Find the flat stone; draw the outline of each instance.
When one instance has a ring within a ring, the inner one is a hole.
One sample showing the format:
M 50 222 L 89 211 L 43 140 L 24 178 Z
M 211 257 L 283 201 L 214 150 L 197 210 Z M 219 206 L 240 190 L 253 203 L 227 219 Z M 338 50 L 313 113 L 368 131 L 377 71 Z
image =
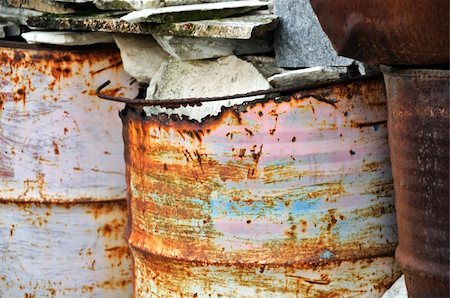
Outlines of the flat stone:
M 74 3 L 60 2 L 52 0 L 8 0 L 10 6 L 18 8 L 24 8 L 31 9 L 42 12 L 56 14 L 68 14 L 82 11 L 85 12 L 93 9 L 92 3 L 82 2 L 84 3 Z
M 275 29 L 277 24 L 277 17 L 273 15 L 267 14 L 248 15 L 244 16 L 217 20 L 208 20 L 162 24 L 148 23 L 130 23 L 119 19 L 124 13 L 117 12 L 115 13 L 108 12 L 81 16 L 79 15 L 47 15 L 30 17 L 27 22 L 30 27 L 35 29 L 58 30 L 68 30 L 91 31 L 143 34 L 152 34 L 165 35 L 203 37 L 235 39 L 247 39 L 260 36 Z
M 270 85 L 251 63 L 245 61 L 240 59 L 235 56 L 230 56 L 212 60 L 182 61 L 171 59 L 163 63 L 154 78 L 153 78 L 147 91 L 147 99 L 166 99 L 200 97 L 210 97 L 240 94 L 258 90 L 265 90 L 270 89 Z M 200 121 L 205 117 L 218 115 L 223 107 L 226 107 L 256 99 L 261 97 L 249 97 L 215 102 L 208 102 L 204 103 L 200 106 L 191 107 L 191 106 L 175 108 L 149 107 L 144 108 L 145 112 L 150 115 L 162 113 L 178 115 L 180 117 L 186 117 L 192 120 Z
M 119 16 L 123 15 L 123 13 L 112 13 L 108 12 L 99 14 L 82 16 L 78 15 L 44 15 L 35 17 L 31 17 L 27 19 L 28 26 L 33 29 L 58 30 L 90 31 L 122 33 L 145 34 L 151 34 L 154 27 L 154 25 L 150 23 L 129 23 L 120 19 Z
M 53 32 L 49 31 L 30 31 L 32 32 L 22 33 L 22 37 L 28 42 L 26 43 L 34 44 L 39 43 L 59 45 L 73 46 L 78 45 L 87 45 L 101 43 L 113 43 L 114 39 L 110 33 L 94 32 L 80 32 L 66 31 L 68 32 L 60 31 Z
M 390 289 L 386 291 L 382 297 L 383 298 L 408 298 L 407 290 L 403 274 L 391 287 Z
M 276 33 L 275 42 L 275 51 L 277 64 L 281 67 L 294 68 L 322 66 L 346 66 L 351 64 L 354 60 L 338 56 L 331 43 L 323 31 L 317 18 L 310 4 L 309 0 L 276 0 L 275 5 L 275 13 L 279 18 L 279 25 Z
M 234 1 L 214 3 L 184 5 L 167 7 L 143 9 L 143 10 L 132 12 L 122 17 L 121 19 L 131 23 L 136 22 L 172 23 L 177 22 L 191 21 L 212 19 L 228 17 L 238 14 L 242 14 L 268 5 L 267 3 L 254 0 L 249 0 L 247 1 Z
M 191 60 L 217 58 L 220 57 L 229 56 L 233 54 L 240 55 L 262 53 L 266 53 L 271 51 L 273 47 L 270 39 L 252 39 L 248 40 L 228 39 L 213 38 L 191 37 L 163 36 L 157 35 L 153 35 L 155 39 L 163 49 L 173 57 L 180 60 Z
M 95 0 L 55 0 L 53 1 L 59 2 L 74 3 L 85 3 L 92 2 Z
M 118 34 L 112 34 L 120 51 L 122 60 L 125 71 L 140 82 L 148 84 L 154 76 L 162 64 L 169 56 L 158 44 L 151 35 Z
M 207 37 L 216 38 L 239 39 L 249 39 L 253 37 L 263 35 L 265 32 L 273 30 L 276 28 L 278 18 L 274 15 L 270 14 L 255 14 L 245 16 L 212 20 L 191 21 L 165 24 L 155 27 L 154 32 L 161 35 L 189 36 L 194 37 Z
M 348 67 L 324 67 L 319 66 L 315 67 L 298 70 L 288 71 L 273 76 L 267 79 L 271 85 L 275 87 L 283 87 L 293 85 L 299 86 L 313 83 L 322 82 L 333 81 L 348 77 L 347 75 L 348 71 Z
M 28 17 L 38 16 L 42 15 L 42 12 L 40 12 L 33 10 L 22 8 L 11 7 L 7 6 L 4 4 L 0 4 L 0 21 L 3 22 L 10 22 L 15 24 L 26 25 L 27 25 L 26 21 Z
M 164 6 L 164 1 L 156 0 L 94 0 L 94 3 L 97 8 L 103 10 L 122 10 L 126 11 L 135 10 L 139 10 Z

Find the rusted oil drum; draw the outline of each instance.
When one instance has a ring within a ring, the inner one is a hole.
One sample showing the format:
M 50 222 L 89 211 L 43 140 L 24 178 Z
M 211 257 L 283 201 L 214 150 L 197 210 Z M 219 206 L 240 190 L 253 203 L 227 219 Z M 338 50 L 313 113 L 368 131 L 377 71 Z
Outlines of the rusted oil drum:
M 397 0 L 393 1 L 377 0 L 310 0 L 312 6 L 318 17 L 324 31 L 330 39 L 338 54 L 372 64 L 403 65 L 429 65 L 446 64 L 450 63 L 449 16 L 449 0 Z
M 296 93 L 281 99 L 262 99 L 223 109 L 220 115 L 203 119 L 202 123 L 163 114 L 148 116 L 141 109 L 128 107 L 121 114 L 123 122 L 130 216 L 129 220 L 128 241 L 134 256 L 135 293 L 137 297 L 331 297 L 353 296 L 378 297 L 400 276 L 394 260 L 394 253 L 397 243 L 393 188 L 387 139 L 387 111 L 384 85 L 380 78 L 364 81 Z
M 22 43 L 0 42 L 0 252 L 0 297 L 130 297 L 132 292 L 131 257 L 123 236 L 126 220 L 126 186 L 124 176 L 123 145 L 120 137 L 113 133 L 113 129 L 121 129 L 121 123 L 116 114 L 123 106 L 116 104 L 99 102 L 95 95 L 95 87 L 106 80 L 112 80 L 113 86 L 106 92 L 131 96 L 137 94 L 134 85 L 130 85 L 130 78 L 123 70 L 118 50 L 110 46 L 101 46 L 77 48 L 66 48 L 31 46 Z
M 396 256 L 405 274 L 405 279 L 410 297 L 449 297 L 450 267 L 449 198 L 449 87 L 450 71 L 419 69 L 399 70 L 384 68 L 389 110 L 389 137 L 395 189 L 399 240 Z

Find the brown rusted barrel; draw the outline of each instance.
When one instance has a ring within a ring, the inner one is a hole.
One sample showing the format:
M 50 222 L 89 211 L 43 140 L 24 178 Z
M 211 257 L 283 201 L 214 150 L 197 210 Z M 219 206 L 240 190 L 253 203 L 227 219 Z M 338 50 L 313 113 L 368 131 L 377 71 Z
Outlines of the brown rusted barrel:
M 330 39 L 338 54 L 372 64 L 403 65 L 431 65 L 446 64 L 450 63 L 449 16 L 449 0 L 397 0 L 393 1 L 377 0 L 310 0 L 312 6 L 318 17 L 324 31 Z
M 449 88 L 450 71 L 446 70 L 416 69 L 397 70 L 384 68 L 389 110 L 389 136 L 395 191 L 399 241 L 396 256 L 405 274 L 409 297 L 449 297 L 450 258 L 449 239 Z
M 128 187 L 129 219 L 128 242 L 133 252 L 135 297 L 379 297 L 401 274 L 394 261 L 394 253 L 397 243 L 393 189 L 387 139 L 387 114 L 384 84 L 380 78 L 356 82 L 295 93 L 279 99 L 260 99 L 226 108 L 217 116 L 208 116 L 200 122 L 168 114 L 148 115 L 140 108 L 127 107 L 122 113 Z
M 131 257 L 123 235 L 126 222 L 126 210 L 123 147 L 120 135 L 113 133 L 113 129 L 120 130 L 122 126 L 117 114 L 123 105 L 99 102 L 95 95 L 95 87 L 107 80 L 113 81 L 108 93 L 135 96 L 135 86 L 130 84 L 130 78 L 123 70 L 118 50 L 111 45 L 76 48 L 32 45 L 0 41 L 0 241 L 0 297 L 130 297 L 132 293 Z

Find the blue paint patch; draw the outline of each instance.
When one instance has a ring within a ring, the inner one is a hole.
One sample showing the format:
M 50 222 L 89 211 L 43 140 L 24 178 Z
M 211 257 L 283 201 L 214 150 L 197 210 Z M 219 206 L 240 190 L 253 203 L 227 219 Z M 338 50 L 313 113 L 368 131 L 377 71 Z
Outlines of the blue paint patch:
M 334 254 L 330 251 L 326 249 L 324 249 L 321 254 L 320 257 L 321 259 L 330 260 L 330 259 L 334 258 Z

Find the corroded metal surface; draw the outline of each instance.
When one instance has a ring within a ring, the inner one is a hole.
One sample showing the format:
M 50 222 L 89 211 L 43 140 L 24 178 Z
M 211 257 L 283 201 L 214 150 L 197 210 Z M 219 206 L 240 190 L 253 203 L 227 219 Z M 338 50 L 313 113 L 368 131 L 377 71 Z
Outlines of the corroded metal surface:
M 107 80 L 113 82 L 106 92 L 116 95 L 127 95 L 131 97 L 137 93 L 135 84 L 130 85 L 130 77 L 123 71 L 119 53 L 115 50 L 99 47 L 75 50 L 69 49 L 44 49 L 16 44 L 20 48 L 14 48 L 9 44 L 0 44 L 0 200 L 68 202 L 83 200 L 87 201 L 123 199 L 125 192 L 123 151 L 122 140 L 114 130 L 121 131 L 121 124 L 116 115 L 123 104 L 99 102 L 95 95 L 95 87 Z
M 123 234 L 126 222 L 126 201 L 102 202 L 69 204 L 8 202 L 0 204 L 0 264 L 0 297 L 112 297 L 131 297 L 131 258 Z
M 385 75 L 389 107 L 389 136 L 396 196 L 397 217 L 399 233 L 399 246 L 396 252 L 396 256 L 405 274 L 406 283 L 410 297 L 449 297 L 450 268 L 449 197 L 449 88 L 450 70 L 386 70 Z
M 310 0 L 312 6 L 319 19 L 323 29 L 330 39 L 338 54 L 372 64 L 405 65 L 422 65 L 445 64 L 450 63 L 449 54 L 449 0 L 397 0 L 393 1 L 377 0 Z
M 115 103 L 102 103 L 95 97 L 95 86 L 106 80 L 112 80 L 111 88 L 106 91 L 111 94 L 132 96 L 137 93 L 137 88 L 130 84 L 130 77 L 124 72 L 117 49 L 103 46 L 76 48 L 67 48 L 32 46 L 21 43 L 0 42 L 0 240 L 1 261 L 0 270 L 0 297 L 131 297 L 131 258 L 123 237 L 126 218 L 123 148 L 120 135 L 114 133 L 114 129 L 121 130 L 121 123 L 117 114 L 122 105 Z
M 286 100 L 262 100 L 224 109 L 219 116 L 206 119 L 201 123 L 161 115 L 143 117 L 139 109 L 126 108 L 121 114 L 124 126 L 125 155 L 127 163 L 129 218 L 127 236 L 135 262 L 135 290 L 137 297 L 201 297 L 216 296 L 267 297 L 358 296 L 377 297 L 395 281 L 400 274 L 394 262 L 394 252 L 397 242 L 392 181 L 387 141 L 386 106 L 383 82 L 379 79 L 296 93 Z

